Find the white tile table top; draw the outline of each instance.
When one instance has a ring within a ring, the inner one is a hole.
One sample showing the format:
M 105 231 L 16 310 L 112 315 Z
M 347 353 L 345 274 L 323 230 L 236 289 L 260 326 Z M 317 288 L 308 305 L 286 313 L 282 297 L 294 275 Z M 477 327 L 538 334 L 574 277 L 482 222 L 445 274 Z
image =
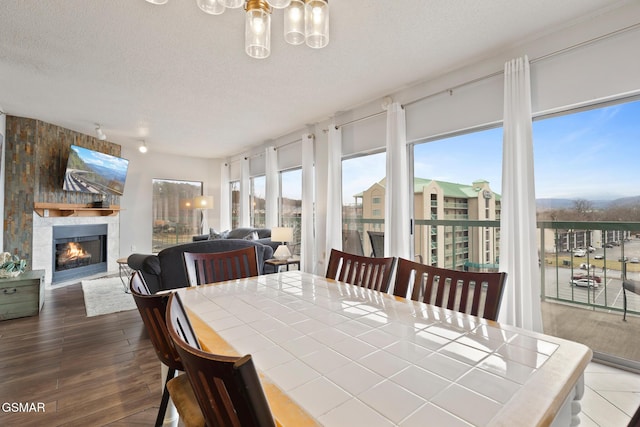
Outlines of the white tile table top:
M 526 331 L 424 304 L 333 281 L 298 271 L 293 271 L 180 290 L 184 304 L 240 354 L 252 353 L 257 369 L 320 423 L 327 426 L 419 426 L 430 420 L 429 425 L 466 426 L 515 425 L 537 425 L 557 411 L 591 358 L 591 350 L 579 344 Z

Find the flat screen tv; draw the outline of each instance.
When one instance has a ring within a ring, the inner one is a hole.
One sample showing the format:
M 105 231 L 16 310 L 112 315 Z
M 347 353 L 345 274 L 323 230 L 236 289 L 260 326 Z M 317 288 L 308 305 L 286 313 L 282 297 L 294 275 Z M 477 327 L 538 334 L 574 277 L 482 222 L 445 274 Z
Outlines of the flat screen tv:
M 78 146 L 72 145 L 71 147 L 64 178 L 63 189 L 67 191 L 84 192 L 102 194 L 123 195 L 129 160 L 107 154 L 102 153 Z

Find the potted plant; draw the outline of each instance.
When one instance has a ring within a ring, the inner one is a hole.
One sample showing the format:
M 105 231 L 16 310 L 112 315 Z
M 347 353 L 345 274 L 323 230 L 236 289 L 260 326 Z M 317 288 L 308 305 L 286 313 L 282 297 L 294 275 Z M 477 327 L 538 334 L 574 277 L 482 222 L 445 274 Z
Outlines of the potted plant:
M 0 253 L 0 278 L 4 278 L 15 277 L 24 272 L 27 264 L 25 259 L 20 259 L 17 255 L 13 255 L 8 252 Z

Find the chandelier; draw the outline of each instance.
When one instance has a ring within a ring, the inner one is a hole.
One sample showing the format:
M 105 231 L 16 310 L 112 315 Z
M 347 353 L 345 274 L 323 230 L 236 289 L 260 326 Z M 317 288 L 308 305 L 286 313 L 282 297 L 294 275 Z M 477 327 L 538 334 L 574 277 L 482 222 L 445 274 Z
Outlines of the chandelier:
M 304 43 L 311 48 L 323 48 L 329 43 L 329 13 L 328 0 L 196 0 L 198 7 L 203 11 L 209 14 L 216 15 L 222 14 L 226 9 L 235 9 L 243 6 L 246 12 L 245 21 L 245 51 L 250 57 L 259 59 L 266 58 L 270 55 L 271 47 L 271 17 L 272 9 L 284 9 L 284 37 L 286 42 L 293 45 L 299 45 Z M 145 0 L 154 4 L 165 4 L 169 0 Z

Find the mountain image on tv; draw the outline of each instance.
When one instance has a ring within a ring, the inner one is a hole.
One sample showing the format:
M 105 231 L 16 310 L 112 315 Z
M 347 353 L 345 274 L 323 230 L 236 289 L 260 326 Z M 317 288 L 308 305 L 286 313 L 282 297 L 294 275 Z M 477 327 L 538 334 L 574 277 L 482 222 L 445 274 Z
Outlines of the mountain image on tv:
M 121 195 L 123 194 L 128 166 L 128 160 L 99 152 L 73 145 L 70 148 L 70 153 L 64 178 L 63 189 L 67 191 L 86 192 L 91 193 Z

